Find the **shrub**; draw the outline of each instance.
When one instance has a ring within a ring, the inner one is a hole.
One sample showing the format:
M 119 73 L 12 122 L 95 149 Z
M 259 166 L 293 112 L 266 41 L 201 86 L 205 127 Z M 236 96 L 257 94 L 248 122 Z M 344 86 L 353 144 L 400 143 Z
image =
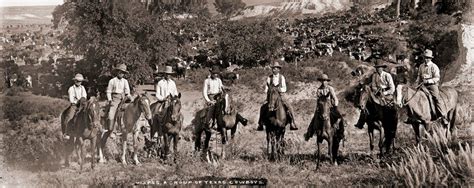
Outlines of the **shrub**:
M 473 172 L 474 159 L 471 148 L 467 143 L 464 147 L 461 143 L 454 144 L 453 140 L 450 136 L 446 137 L 444 128 L 435 127 L 432 135 L 428 134 L 425 142 L 415 147 L 409 148 L 404 150 L 405 158 L 402 158 L 400 162 L 390 165 L 389 168 L 400 182 L 407 186 L 432 186 L 463 185 L 473 180 Z
M 25 117 L 32 119 L 38 119 L 48 120 L 54 117 L 59 117 L 60 113 L 67 107 L 68 103 L 66 100 L 55 99 L 48 97 L 39 96 L 33 95 L 29 93 L 15 92 L 14 96 L 4 96 L 4 102 L 2 107 L 4 118 L 13 121 L 17 121 Z

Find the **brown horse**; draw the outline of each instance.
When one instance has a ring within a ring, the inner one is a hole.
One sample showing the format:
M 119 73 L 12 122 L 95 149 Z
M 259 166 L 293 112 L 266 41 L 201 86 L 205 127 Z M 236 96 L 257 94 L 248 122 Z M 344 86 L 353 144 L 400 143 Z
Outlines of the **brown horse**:
M 371 155 L 373 155 L 374 143 L 374 130 L 379 130 L 379 143 L 378 143 L 380 154 L 379 156 L 382 157 L 384 153 L 389 153 L 394 142 L 396 136 L 396 132 L 398 124 L 398 114 L 396 108 L 390 106 L 386 106 L 382 105 L 379 99 L 375 95 L 371 88 L 366 84 L 359 84 L 355 89 L 355 93 L 356 101 L 354 101 L 356 107 L 357 107 L 361 110 L 361 114 L 358 121 L 361 122 L 365 122 L 368 126 L 368 133 L 369 137 L 370 151 Z
M 320 145 L 325 139 L 328 144 L 328 152 L 331 162 L 337 165 L 337 161 L 336 161 L 338 154 L 340 140 L 341 142 L 344 137 L 344 131 L 345 125 L 344 120 L 336 115 L 332 112 L 331 113 L 331 108 L 332 104 L 328 98 L 319 98 L 317 105 L 317 109 L 314 115 L 310 126 L 316 127 L 317 143 L 317 153 L 318 161 L 317 165 L 319 168 L 320 160 Z
M 125 106 L 123 111 L 118 110 L 115 119 L 116 123 L 117 121 L 118 126 L 122 127 L 122 133 L 121 137 L 122 143 L 122 155 L 121 160 L 122 164 L 127 164 L 126 159 L 127 137 L 129 133 L 133 133 L 133 146 L 134 150 L 133 159 L 135 164 L 140 164 L 137 153 L 138 149 L 137 141 L 138 137 L 138 133 L 140 132 L 140 127 L 137 126 L 137 122 L 139 119 L 142 113 L 144 113 L 146 119 L 150 121 L 151 117 L 150 102 L 146 94 L 142 94 L 137 96 L 132 103 Z M 104 161 L 103 157 L 102 150 L 105 145 L 107 139 L 110 135 L 110 131 L 105 133 L 101 140 L 101 147 L 99 147 L 99 156 L 101 161 Z M 124 101 L 123 100 L 119 107 L 123 105 Z M 113 126 L 111 129 L 109 130 L 114 130 Z
M 179 133 L 180 133 L 184 117 L 181 112 L 181 102 L 180 100 L 181 96 L 181 92 L 175 97 L 168 97 L 164 105 L 163 113 L 157 111 L 157 105 L 160 105 L 160 103 L 156 102 L 151 105 L 151 109 L 153 109 L 153 116 L 151 125 L 151 129 L 150 133 L 152 139 L 157 132 L 158 134 L 158 139 L 157 144 L 161 146 L 161 138 L 163 138 L 163 147 L 160 147 L 162 156 L 162 158 L 166 159 L 168 155 L 170 149 L 169 148 L 171 140 L 173 140 L 173 152 L 175 155 L 178 151 Z
M 285 126 L 289 123 L 287 113 L 283 104 L 282 98 L 279 92 L 278 87 L 269 84 L 268 93 L 268 107 L 264 113 L 263 122 L 266 128 L 267 152 L 270 160 L 279 159 L 284 153 L 284 142 Z
M 225 146 L 228 140 L 227 131 L 230 130 L 231 132 L 231 139 L 233 139 L 237 130 L 237 126 L 239 122 L 246 127 L 248 121 L 238 113 L 235 107 L 232 99 L 230 93 L 225 92 L 217 96 L 217 101 L 215 105 L 217 126 L 217 130 L 221 136 L 223 146 L 221 152 L 221 156 L 223 160 L 225 157 Z M 201 135 L 204 131 L 206 136 L 204 144 L 204 153 L 208 152 L 209 143 L 211 135 L 211 129 L 201 118 L 201 120 L 196 127 L 195 134 L 195 148 L 198 152 L 201 148 Z M 202 113 L 206 111 L 202 111 Z
M 75 148 L 77 153 L 81 171 L 83 168 L 83 160 L 85 159 L 84 144 L 84 140 L 90 140 L 91 144 L 92 158 L 91 164 L 91 168 L 94 169 L 97 143 L 98 130 L 100 126 L 100 107 L 96 98 L 92 97 L 87 101 L 86 101 L 83 107 L 71 121 L 63 123 L 66 123 L 62 126 L 68 126 L 69 131 L 71 138 L 67 143 L 68 146 L 73 145 L 74 147 L 73 149 L 66 152 L 66 160 L 65 162 L 68 167 L 69 163 L 69 157 Z M 61 116 L 62 120 L 65 114 L 63 113 Z M 81 101 L 85 101 L 84 97 Z
M 411 122 L 415 133 L 416 138 L 416 142 L 419 143 L 420 139 L 420 125 L 423 125 L 428 132 L 432 131 L 431 130 L 431 125 L 433 118 L 430 111 L 429 100 L 427 96 L 424 92 L 420 91 L 420 88 L 414 89 L 408 86 L 404 85 L 398 85 L 396 91 L 396 104 L 400 107 L 406 107 L 407 109 L 408 117 L 413 119 L 414 121 Z M 446 135 L 453 132 L 455 128 L 456 110 L 457 110 L 458 92 L 453 88 L 448 87 L 440 88 L 440 99 L 447 113 L 447 118 L 449 123 L 446 128 L 447 130 Z

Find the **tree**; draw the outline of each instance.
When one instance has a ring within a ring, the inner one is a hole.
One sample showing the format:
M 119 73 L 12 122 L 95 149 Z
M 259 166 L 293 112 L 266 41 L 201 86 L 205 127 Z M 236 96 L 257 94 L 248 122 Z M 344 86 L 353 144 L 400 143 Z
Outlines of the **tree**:
M 243 0 L 215 0 L 215 2 L 214 4 L 218 12 L 228 17 L 232 16 L 233 15 L 239 11 L 245 8 L 246 4 L 241 1 Z
M 272 54 L 276 54 L 275 52 L 283 46 L 283 39 L 277 31 L 274 23 L 268 19 L 263 19 L 261 20 L 249 20 L 229 21 L 220 26 L 218 32 L 217 46 L 215 50 L 220 58 L 226 60 L 231 61 L 238 64 L 242 64 L 248 66 L 256 66 L 258 61 L 264 59 L 273 59 Z
M 133 86 L 140 80 L 150 77 L 152 73 L 149 62 L 165 61 L 170 56 L 174 55 L 176 47 L 176 42 L 171 34 L 170 28 L 167 28 L 165 22 L 158 19 L 147 11 L 145 5 L 138 1 L 117 0 L 115 1 L 85 1 L 67 2 L 61 6 L 68 7 L 67 10 L 60 8 L 54 9 L 62 12 L 61 14 L 57 12 L 53 14 L 55 20 L 62 19 L 66 25 L 64 29 L 65 31 L 60 38 L 64 47 L 68 50 L 72 51 L 74 55 L 84 55 L 84 61 L 77 64 L 75 72 L 87 73 L 90 80 L 104 80 L 103 77 L 110 77 L 114 66 L 121 64 L 126 64 L 130 73 L 129 77 L 129 81 Z M 96 82 L 91 89 L 103 91 L 105 87 L 103 83 Z

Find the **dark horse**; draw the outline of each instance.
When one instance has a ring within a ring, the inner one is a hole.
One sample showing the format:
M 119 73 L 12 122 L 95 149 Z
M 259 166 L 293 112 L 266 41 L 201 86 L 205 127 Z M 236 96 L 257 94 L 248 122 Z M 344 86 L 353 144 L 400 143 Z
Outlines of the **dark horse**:
M 66 144 L 69 146 L 73 145 L 75 147 L 73 149 L 66 152 L 65 161 L 67 167 L 69 164 L 69 157 L 75 148 L 77 153 L 81 171 L 83 168 L 83 160 L 85 159 L 84 144 L 85 139 L 91 141 L 90 147 L 91 145 L 92 158 L 91 167 L 93 170 L 96 162 L 95 158 L 96 154 L 98 130 L 100 127 L 100 107 L 96 98 L 92 96 L 87 102 L 84 98 L 79 101 L 83 104 L 82 108 L 71 121 L 62 123 L 62 126 L 68 126 L 71 138 Z M 61 119 L 64 119 L 65 113 L 61 113 Z
M 328 152 L 331 162 L 337 165 L 337 159 L 340 141 L 344 138 L 344 133 L 345 123 L 342 117 L 340 117 L 333 112 L 331 112 L 331 101 L 326 98 L 320 98 L 318 101 L 316 111 L 311 122 L 310 126 L 315 127 L 317 138 L 317 147 L 318 161 L 317 165 L 319 168 L 320 158 L 320 145 L 325 139 L 328 144 Z
M 160 152 L 162 158 L 166 159 L 169 153 L 171 140 L 173 140 L 173 152 L 175 155 L 178 151 L 179 134 L 181 130 L 184 118 L 181 112 L 181 103 L 180 99 L 182 95 L 180 93 L 175 97 L 168 97 L 165 102 L 164 107 L 161 112 L 155 110 L 159 110 L 160 102 L 156 102 L 151 105 L 151 109 L 153 109 L 153 116 L 151 125 L 150 138 L 153 138 L 156 133 L 158 133 L 158 137 L 157 144 L 160 146 L 162 142 L 161 143 L 161 139 L 163 139 L 163 144 L 160 148 L 161 152 L 157 151 L 159 154 Z
M 247 120 L 239 114 L 234 106 L 231 96 L 227 91 L 217 96 L 217 101 L 215 105 L 217 130 L 221 136 L 223 146 L 221 152 L 221 156 L 224 160 L 225 156 L 225 146 L 228 140 L 227 131 L 231 129 L 231 139 L 233 139 L 237 130 L 237 126 L 239 122 L 246 127 L 247 123 Z M 199 123 L 195 127 L 195 148 L 198 152 L 201 148 L 201 135 L 204 131 L 206 136 L 204 144 L 204 155 L 205 153 L 207 158 L 207 154 L 209 146 L 209 142 L 211 137 L 211 129 L 208 125 L 208 123 L 204 122 L 203 117 L 206 111 L 207 110 L 201 110 L 201 112 L 198 112 L 198 119 L 200 119 Z
M 284 153 L 284 140 L 285 128 L 288 123 L 289 117 L 288 119 L 287 113 L 283 104 L 282 98 L 280 92 L 279 94 L 278 88 L 269 83 L 268 96 L 268 109 L 266 109 L 264 113 L 263 122 L 266 128 L 267 152 L 270 160 L 274 160 L 275 158 L 279 159 Z
M 355 106 L 361 110 L 361 114 L 357 123 L 361 123 L 365 122 L 368 126 L 368 131 L 370 146 L 371 155 L 373 154 L 374 144 L 374 130 L 378 130 L 380 134 L 379 142 L 380 156 L 381 158 L 385 147 L 385 153 L 389 153 L 395 138 L 398 122 L 398 114 L 396 108 L 389 106 L 380 105 L 381 101 L 375 95 L 371 88 L 365 84 L 359 84 L 355 89 L 355 93 L 354 97 L 357 99 L 354 102 Z

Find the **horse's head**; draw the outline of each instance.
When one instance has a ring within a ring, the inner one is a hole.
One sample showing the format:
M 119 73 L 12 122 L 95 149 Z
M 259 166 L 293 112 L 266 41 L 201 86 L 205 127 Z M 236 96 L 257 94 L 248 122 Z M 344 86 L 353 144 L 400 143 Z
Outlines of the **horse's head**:
M 280 104 L 281 98 L 281 96 L 278 90 L 278 87 L 274 86 L 271 84 L 269 84 L 268 91 L 267 96 L 268 94 L 267 100 L 268 98 L 268 107 L 270 111 L 275 111 Z
M 150 107 L 150 101 L 146 95 L 147 94 L 141 94 L 135 99 L 134 103 L 140 107 L 141 112 L 145 113 L 145 117 L 148 121 L 149 120 L 152 118 L 152 115 Z
M 320 100 L 318 103 L 318 111 L 320 116 L 325 120 L 329 120 L 331 107 L 332 105 L 330 101 L 331 100 Z
M 367 102 L 369 98 L 370 94 L 371 91 L 369 86 L 364 84 L 360 84 L 354 89 L 356 89 L 355 94 L 355 100 L 354 102 L 355 106 L 361 109 L 365 109 L 366 107 Z
M 181 93 L 179 93 L 178 96 L 172 97 L 170 98 L 168 110 L 171 115 L 171 120 L 174 122 L 178 121 L 180 117 L 181 104 L 180 100 L 181 96 Z
M 232 112 L 232 108 L 233 108 L 231 95 L 228 93 L 224 93 L 219 103 L 219 107 L 220 111 L 224 113 L 225 114 L 231 114 Z
M 100 107 L 96 98 L 95 97 L 91 97 L 86 103 L 85 109 L 84 109 L 87 116 L 88 120 L 95 128 L 99 128 L 100 126 L 101 120 L 100 111 Z
M 395 104 L 400 107 L 403 107 L 404 103 L 407 103 L 404 100 L 404 96 L 406 96 L 406 94 L 408 91 L 408 87 L 404 87 L 406 86 L 402 84 L 398 85 L 397 85 L 396 89 L 395 96 L 394 96 L 396 100 L 395 99 Z

